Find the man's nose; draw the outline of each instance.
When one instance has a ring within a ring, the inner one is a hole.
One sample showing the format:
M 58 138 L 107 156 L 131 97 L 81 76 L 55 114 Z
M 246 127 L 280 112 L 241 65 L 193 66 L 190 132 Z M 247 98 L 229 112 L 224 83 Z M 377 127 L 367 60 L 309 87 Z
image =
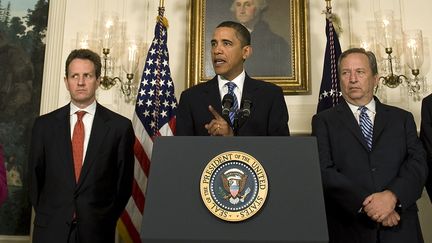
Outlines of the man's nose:
M 84 76 L 80 76 L 78 79 L 78 85 L 84 85 L 85 83 L 85 77 Z
M 220 47 L 220 45 L 215 45 L 213 48 L 213 52 L 214 54 L 218 54 L 222 53 L 222 51 Z
M 350 76 L 349 77 L 349 81 L 352 83 L 354 83 L 358 81 L 357 76 L 355 72 L 351 72 Z

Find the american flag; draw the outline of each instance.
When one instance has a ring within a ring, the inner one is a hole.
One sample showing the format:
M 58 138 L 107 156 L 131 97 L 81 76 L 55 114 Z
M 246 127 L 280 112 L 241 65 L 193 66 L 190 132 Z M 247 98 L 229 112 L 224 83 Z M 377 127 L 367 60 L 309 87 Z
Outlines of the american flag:
M 125 243 L 134 243 L 141 242 L 140 237 L 141 222 L 144 209 L 146 188 L 154 139 L 158 136 L 171 136 L 175 134 L 176 113 L 177 105 L 174 90 L 174 84 L 171 78 L 169 63 L 169 58 L 167 44 L 167 20 L 163 17 L 164 11 L 164 7 L 159 7 L 159 13 L 155 29 L 155 33 L 153 41 L 149 49 L 138 92 L 133 120 L 133 124 L 136 138 L 134 147 L 135 161 L 134 181 L 132 195 L 119 221 L 118 228 L 120 236 Z
M 331 7 L 328 7 L 326 13 L 326 31 L 327 41 L 324 61 L 324 65 L 319 96 L 318 104 L 317 109 L 317 113 L 326 109 L 333 107 L 343 100 L 343 98 L 341 95 L 340 86 L 338 76 L 337 63 L 338 59 L 341 54 L 341 49 L 337 34 L 336 34 L 333 21 L 335 18 L 331 11 Z

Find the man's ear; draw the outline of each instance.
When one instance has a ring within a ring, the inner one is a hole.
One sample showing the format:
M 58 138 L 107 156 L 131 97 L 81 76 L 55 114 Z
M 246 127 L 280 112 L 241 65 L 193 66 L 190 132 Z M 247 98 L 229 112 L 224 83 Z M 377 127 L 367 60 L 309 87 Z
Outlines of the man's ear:
M 243 47 L 243 60 L 245 60 L 251 56 L 253 51 L 252 48 L 252 46 L 251 45 L 247 45 Z

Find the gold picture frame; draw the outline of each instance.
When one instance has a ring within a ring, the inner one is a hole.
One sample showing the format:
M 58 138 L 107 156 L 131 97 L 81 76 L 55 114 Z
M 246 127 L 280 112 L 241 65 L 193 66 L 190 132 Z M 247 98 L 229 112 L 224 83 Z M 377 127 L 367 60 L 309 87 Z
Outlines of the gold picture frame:
M 287 71 L 287 75 L 283 74 L 277 75 L 258 74 L 250 75 L 254 78 L 263 80 L 274 83 L 282 88 L 285 94 L 289 95 L 294 94 L 306 94 L 310 93 L 309 55 L 308 18 L 308 0 L 267 0 L 268 6 L 261 16 L 261 20 L 269 22 L 270 29 L 276 33 L 283 33 L 278 35 L 285 39 L 291 48 L 287 51 L 286 55 L 290 58 L 290 65 L 287 65 L 283 72 Z M 187 75 L 188 79 L 186 86 L 190 87 L 209 80 L 215 76 L 209 73 L 214 71 L 211 66 L 210 53 L 210 45 L 211 34 L 216 26 L 221 22 L 227 20 L 232 20 L 236 21 L 233 8 L 230 7 L 234 0 L 195 0 L 191 2 L 191 9 L 189 21 L 189 40 L 187 61 L 188 65 Z M 256 52 L 254 48 L 254 37 L 252 32 L 252 40 L 253 56 Z M 266 48 L 258 48 L 257 53 L 262 49 L 267 50 Z M 249 71 L 246 65 L 245 70 L 249 75 Z M 287 18 L 288 24 L 284 24 L 287 22 L 281 18 Z M 272 43 L 266 43 L 271 49 Z M 279 62 L 273 59 L 274 63 Z M 282 64 L 282 69 L 286 66 Z

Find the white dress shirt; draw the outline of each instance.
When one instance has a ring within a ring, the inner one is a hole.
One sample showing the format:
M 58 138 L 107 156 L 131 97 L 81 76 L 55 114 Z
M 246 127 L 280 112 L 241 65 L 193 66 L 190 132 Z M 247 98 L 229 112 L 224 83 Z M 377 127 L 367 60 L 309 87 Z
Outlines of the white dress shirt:
M 73 132 L 74 128 L 77 121 L 77 117 L 76 112 L 82 110 L 86 112 L 82 119 L 84 124 L 84 141 L 83 160 L 83 164 L 84 162 L 86 153 L 90 136 L 92 124 L 93 122 L 96 109 L 96 101 L 94 101 L 94 102 L 85 108 L 81 109 L 76 106 L 71 102 L 70 105 L 70 116 L 71 138 L 72 140 Z
M 241 104 L 242 92 L 246 75 L 244 69 L 237 77 L 232 80 L 231 82 L 233 82 L 237 85 L 236 86 L 234 90 L 234 94 L 236 95 L 238 102 L 239 108 Z M 226 85 L 230 80 L 225 79 L 220 75 L 218 75 L 218 83 L 221 102 L 223 98 L 228 92 L 228 86 Z

